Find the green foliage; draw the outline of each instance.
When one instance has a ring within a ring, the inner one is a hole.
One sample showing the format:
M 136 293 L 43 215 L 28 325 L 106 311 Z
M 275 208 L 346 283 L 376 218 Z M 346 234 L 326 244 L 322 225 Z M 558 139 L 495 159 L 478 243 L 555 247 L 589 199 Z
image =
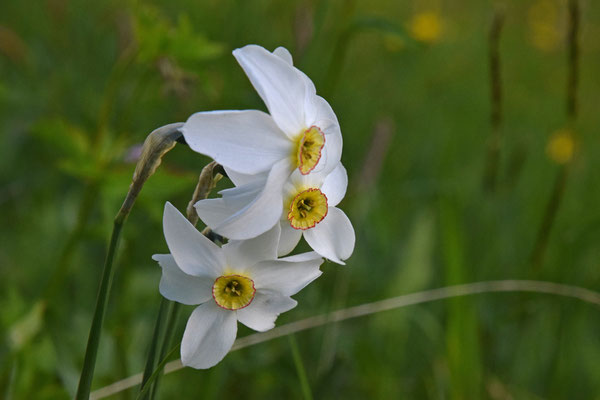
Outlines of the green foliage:
M 182 14 L 178 17 L 176 24 L 172 24 L 167 17 L 163 15 L 158 8 L 142 5 L 136 12 L 134 23 L 134 29 L 135 37 L 139 47 L 139 63 L 151 63 L 162 57 L 170 57 L 179 63 L 195 68 L 199 62 L 213 59 L 223 54 L 224 47 L 220 44 L 209 40 L 200 33 L 196 33 L 188 15 Z

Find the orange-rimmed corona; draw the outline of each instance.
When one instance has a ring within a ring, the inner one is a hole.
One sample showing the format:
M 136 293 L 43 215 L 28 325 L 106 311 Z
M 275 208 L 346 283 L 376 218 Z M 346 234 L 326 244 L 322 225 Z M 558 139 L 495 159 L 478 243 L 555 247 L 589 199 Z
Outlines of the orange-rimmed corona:
M 325 137 L 322 131 L 316 126 L 312 126 L 307 129 L 298 136 L 294 154 L 299 169 L 302 174 L 305 175 L 311 172 L 317 165 L 321 157 L 321 153 L 325 143 Z
M 224 275 L 217 278 L 214 283 L 212 289 L 212 296 L 218 306 L 228 310 L 238 310 L 247 307 L 251 303 L 254 298 L 256 291 L 253 280 L 247 277 L 240 275 Z
M 320 189 L 315 188 L 311 188 L 300 192 L 294 197 L 290 204 L 287 217 L 291 225 L 295 229 L 304 230 L 312 228 L 317 224 L 324 219 L 328 211 L 327 197 L 322 193 Z

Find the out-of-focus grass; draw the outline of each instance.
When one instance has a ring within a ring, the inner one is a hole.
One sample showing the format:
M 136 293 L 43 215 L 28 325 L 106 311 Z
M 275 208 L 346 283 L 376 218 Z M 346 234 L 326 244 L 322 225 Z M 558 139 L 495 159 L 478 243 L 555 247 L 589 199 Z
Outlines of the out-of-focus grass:
M 600 289 L 600 186 L 595 172 L 599 169 L 600 83 L 600 5 L 583 1 L 577 153 L 542 267 L 535 272 L 528 261 L 557 166 L 545 155 L 546 144 L 552 133 L 565 127 L 566 58 L 564 41 L 567 15 L 565 0 L 507 1 L 501 47 L 504 99 L 504 120 L 498 192 L 490 196 L 480 190 L 490 125 L 487 36 L 493 10 L 491 2 L 411 1 L 239 1 L 171 2 L 52 0 L 30 4 L 9 0 L 0 4 L 0 329 L 2 333 L 0 375 L 1 398 L 69 399 L 76 387 L 110 226 L 133 172 L 136 147 L 155 127 L 184 119 L 197 110 L 265 108 L 229 52 L 236 47 L 255 42 L 271 49 L 284 44 L 337 112 L 344 135 L 344 162 L 350 174 L 349 194 L 341 205 L 355 222 L 357 247 L 346 268 L 326 263 L 323 277 L 297 296 L 299 307 L 279 318 L 281 323 L 344 306 L 453 283 L 505 278 L 536 278 Z M 314 398 L 595 398 L 600 396 L 600 313 L 588 305 L 541 295 L 493 294 L 419 306 L 342 323 L 296 335 Z M 160 298 L 157 290 L 160 271 L 149 257 L 167 250 L 162 236 L 161 215 L 165 200 L 185 208 L 205 159 L 179 144 L 166 158 L 159 172 L 146 185 L 126 225 L 94 383 L 96 388 L 142 370 Z M 277 340 L 232 354 L 210 371 L 183 370 L 163 378 L 159 392 L 161 398 L 302 398 L 288 340 Z M 438 19 L 440 36 L 425 44 L 411 38 L 421 12 Z M 383 123 L 391 133 L 374 140 Z

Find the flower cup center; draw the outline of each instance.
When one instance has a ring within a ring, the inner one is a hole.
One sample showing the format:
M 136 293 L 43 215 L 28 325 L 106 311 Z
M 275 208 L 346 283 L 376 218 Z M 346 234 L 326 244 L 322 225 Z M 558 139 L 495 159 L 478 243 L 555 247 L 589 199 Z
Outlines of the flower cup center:
M 217 278 L 214 283 L 212 289 L 213 298 L 219 307 L 229 310 L 237 310 L 248 306 L 252 301 L 255 295 L 256 290 L 254 286 L 254 282 L 250 278 L 240 275 L 225 275 Z
M 327 215 L 328 209 L 327 198 L 319 189 L 311 188 L 298 193 L 291 202 L 288 214 L 288 219 L 292 227 L 295 229 L 305 230 L 313 227 L 322 220 Z
M 321 152 L 325 142 L 325 137 L 322 131 L 317 126 L 311 126 L 299 135 L 297 139 L 295 155 L 298 168 L 303 175 L 307 174 L 315 168 L 321 157 Z

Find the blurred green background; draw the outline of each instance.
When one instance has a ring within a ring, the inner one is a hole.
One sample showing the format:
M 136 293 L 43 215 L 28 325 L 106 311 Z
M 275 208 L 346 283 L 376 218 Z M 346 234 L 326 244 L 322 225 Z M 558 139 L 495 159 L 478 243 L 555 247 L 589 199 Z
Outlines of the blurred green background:
M 300 306 L 278 318 L 278 325 L 339 308 L 450 284 L 499 279 L 541 279 L 600 290 L 600 189 L 597 172 L 600 168 L 600 2 L 581 0 L 581 53 L 578 116 L 573 126 L 568 123 L 565 108 L 568 13 L 566 0 L 461 1 L 251 0 L 164 1 L 1 0 L 0 13 L 0 399 L 66 399 L 74 396 L 112 221 L 126 193 L 141 143 L 150 131 L 201 110 L 265 108 L 230 52 L 251 42 L 272 50 L 281 44 L 291 50 L 296 65 L 310 76 L 338 115 L 344 137 L 343 160 L 351 177 L 348 194 L 341 206 L 353 220 L 357 235 L 356 249 L 346 268 L 326 262 L 323 277 L 296 296 Z M 600 309 L 581 302 L 549 295 L 506 293 L 479 295 L 390 311 L 295 334 L 315 399 L 417 398 L 432 399 L 600 399 Z M 126 224 L 97 364 L 93 390 L 141 371 L 158 307 L 160 270 L 150 256 L 167 251 L 161 228 L 162 209 L 167 199 L 183 210 L 191 196 L 199 171 L 209 160 L 178 144 L 145 186 Z M 182 370 L 163 377 L 158 398 L 302 399 L 289 341 L 282 338 L 229 354 L 222 363 L 208 371 Z M 504 9 L 506 20 L 500 44 L 504 110 L 496 191 L 482 190 L 490 131 L 489 31 L 496 5 Z M 541 263 L 529 262 L 561 161 L 571 160 L 565 190 Z M 571 158 L 571 139 L 555 141 L 569 127 L 577 141 Z M 191 307 L 184 308 L 176 338 L 180 338 Z M 137 387 L 112 398 L 135 399 Z M 240 325 L 239 337 L 252 332 Z M 225 178 L 219 188 L 231 185 Z

